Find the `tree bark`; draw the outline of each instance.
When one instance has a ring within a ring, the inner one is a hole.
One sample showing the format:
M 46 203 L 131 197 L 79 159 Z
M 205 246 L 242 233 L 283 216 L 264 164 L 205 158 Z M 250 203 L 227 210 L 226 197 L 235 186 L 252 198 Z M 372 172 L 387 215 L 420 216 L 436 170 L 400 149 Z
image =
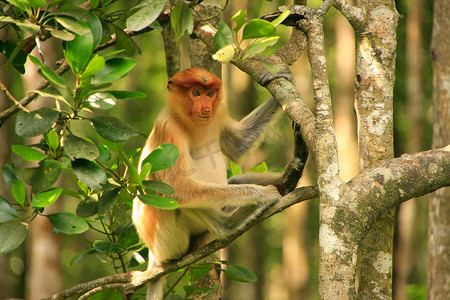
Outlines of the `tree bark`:
M 433 148 L 450 144 L 450 63 L 450 38 L 448 31 L 450 24 L 449 14 L 450 10 L 450 2 L 446 0 L 436 0 L 434 3 L 434 13 L 431 52 L 433 64 L 433 88 L 434 112 L 433 135 Z M 450 187 L 446 187 L 435 192 L 431 198 L 429 204 L 429 226 L 428 249 L 428 299 L 436 300 L 447 299 L 450 292 Z
M 358 4 L 367 11 L 368 24 L 363 30 L 358 32 L 356 38 L 356 96 L 355 105 L 358 118 L 358 139 L 360 158 L 360 169 L 363 170 L 379 162 L 393 157 L 393 91 L 395 78 L 396 32 L 398 15 L 393 2 L 385 1 L 387 6 L 377 6 L 373 3 L 362 1 Z M 359 299 L 390 299 L 392 295 L 392 271 L 393 233 L 395 222 L 395 210 L 386 213 L 374 224 L 360 247 L 358 254 L 359 285 L 357 293 Z

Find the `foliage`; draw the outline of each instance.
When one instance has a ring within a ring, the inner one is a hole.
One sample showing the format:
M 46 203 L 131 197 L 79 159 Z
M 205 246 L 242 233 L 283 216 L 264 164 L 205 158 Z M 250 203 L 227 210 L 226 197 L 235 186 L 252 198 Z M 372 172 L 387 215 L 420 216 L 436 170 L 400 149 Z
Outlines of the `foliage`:
M 91 1 L 88 6 L 76 7 L 59 0 L 49 2 L 42 0 L 8 0 L 0 15 L 0 27 L 12 29 L 17 36 L 0 42 L 0 51 L 7 57 L 6 70 L 13 67 L 21 74 L 25 73 L 25 63 L 28 59 L 39 68 L 38 73 L 50 83 L 46 88 L 33 91 L 39 97 L 52 98 L 54 105 L 31 111 L 22 106 L 15 123 L 15 133 L 22 138 L 34 138 L 40 141 L 28 145 L 18 144 L 12 146 L 12 151 L 26 161 L 26 167 L 9 163 L 2 166 L 2 176 L 9 188 L 14 202 L 0 195 L 0 254 L 10 253 L 26 240 L 29 224 L 39 215 L 47 218 L 54 227 L 54 232 L 70 235 L 94 231 L 102 235 L 101 239 L 89 240 L 89 247 L 72 258 L 71 265 L 90 255 L 101 254 L 117 270 L 117 264 L 123 270 L 143 264 L 146 251 L 139 239 L 130 218 L 132 201 L 137 197 L 146 204 L 162 209 L 177 209 L 178 203 L 169 197 L 174 193 L 173 187 L 161 182 L 146 180 L 149 173 L 168 168 L 176 163 L 179 153 L 177 148 L 170 144 L 161 145 L 146 157 L 138 170 L 138 160 L 141 149 L 128 149 L 124 146 L 130 138 L 144 135 L 126 123 L 113 116 L 105 116 L 105 112 L 122 100 L 147 97 L 145 93 L 112 89 L 112 84 L 128 74 L 138 62 L 129 56 L 140 52 L 139 46 L 131 39 L 132 33 L 148 28 L 162 30 L 158 19 L 167 1 L 157 0 L 142 1 L 125 15 L 122 11 L 112 8 L 113 1 Z M 233 30 L 221 23 L 215 42 L 219 52 L 213 57 L 226 63 L 237 54 L 239 59 L 245 59 L 260 53 L 279 40 L 274 35 L 276 28 L 289 13 L 287 12 L 274 21 L 247 20 L 245 11 L 239 11 L 233 18 L 236 24 Z M 180 1 L 172 9 L 171 22 L 177 42 L 185 35 L 192 33 L 193 25 L 192 8 L 197 3 Z M 59 70 L 52 69 L 39 43 L 51 38 L 61 40 L 64 59 Z M 181 271 L 186 282 L 184 292 L 187 296 L 200 292 L 191 284 L 216 266 L 211 264 L 200 264 Z M 241 266 L 230 265 L 221 271 L 236 281 L 255 281 L 256 277 L 252 272 Z M 46 208 L 64 198 L 74 198 L 77 203 L 75 212 L 69 210 L 48 214 Z M 96 134 L 91 136 L 77 129 L 80 122 L 90 128 Z M 119 50 L 104 53 L 99 51 L 108 48 L 112 40 Z M 35 46 L 39 49 L 39 57 L 28 54 Z M 264 163 L 253 170 L 259 172 L 268 171 Z M 241 173 L 240 167 L 234 164 L 231 174 Z M 241 50 L 243 40 L 251 41 L 247 49 Z M 242 38 L 237 37 L 242 28 Z M 125 22 L 128 30 L 122 28 Z

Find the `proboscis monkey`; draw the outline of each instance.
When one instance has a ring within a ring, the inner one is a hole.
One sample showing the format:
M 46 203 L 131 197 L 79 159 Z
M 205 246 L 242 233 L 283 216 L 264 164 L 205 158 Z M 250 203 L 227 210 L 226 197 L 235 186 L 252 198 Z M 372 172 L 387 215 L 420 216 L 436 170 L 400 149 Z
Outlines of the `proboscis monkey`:
M 171 168 L 151 173 L 151 178 L 171 185 L 176 192 L 171 197 L 179 202 L 179 207 L 175 210 L 161 210 L 144 204 L 137 197 L 134 201 L 133 220 L 140 237 L 149 248 L 149 268 L 161 265 L 163 262 L 183 256 L 200 237 L 203 241 L 209 241 L 217 237 L 224 237 L 229 232 L 251 220 L 257 209 L 259 203 L 268 203 L 276 201 L 283 195 L 294 189 L 302 173 L 308 154 L 297 125 L 294 129 L 295 149 L 294 157 L 283 173 L 269 173 L 247 174 L 233 177 L 227 182 L 226 162 L 223 155 L 235 161 L 252 147 L 279 108 L 275 100 L 271 98 L 239 122 L 231 118 L 221 100 L 221 80 L 207 70 L 200 68 L 190 68 L 175 74 L 168 83 L 167 105 L 158 116 L 153 129 L 142 151 L 141 162 L 157 147 L 165 143 L 172 143 L 180 149 L 179 161 Z M 162 299 L 165 279 L 160 279 L 149 287 L 147 299 L 157 300 Z

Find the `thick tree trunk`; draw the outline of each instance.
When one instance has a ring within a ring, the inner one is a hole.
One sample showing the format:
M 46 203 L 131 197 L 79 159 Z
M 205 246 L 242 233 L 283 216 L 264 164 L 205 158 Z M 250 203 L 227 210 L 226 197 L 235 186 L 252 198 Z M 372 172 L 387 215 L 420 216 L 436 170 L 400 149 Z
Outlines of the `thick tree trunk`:
M 433 148 L 450 144 L 450 63 L 450 36 L 448 32 L 450 25 L 449 13 L 450 9 L 450 2 L 446 0 L 436 0 L 434 3 L 434 14 L 431 53 L 433 62 L 434 119 L 433 130 Z M 428 250 L 428 299 L 436 300 L 447 299 L 450 292 L 450 186 L 436 191 L 431 198 L 429 204 L 429 227 Z
M 393 94 L 395 70 L 396 32 L 398 15 L 393 2 L 385 3 L 389 6 L 380 6 L 374 7 L 374 3 L 366 3 L 362 0 L 361 5 L 368 13 L 368 25 L 356 36 L 356 101 L 355 105 L 358 117 L 358 133 L 360 160 L 360 169 L 363 170 L 387 159 L 393 158 Z M 392 270 L 393 232 L 395 221 L 395 210 L 383 215 L 372 227 L 365 238 L 358 252 L 359 285 L 358 292 L 358 299 L 390 299 L 392 295 Z

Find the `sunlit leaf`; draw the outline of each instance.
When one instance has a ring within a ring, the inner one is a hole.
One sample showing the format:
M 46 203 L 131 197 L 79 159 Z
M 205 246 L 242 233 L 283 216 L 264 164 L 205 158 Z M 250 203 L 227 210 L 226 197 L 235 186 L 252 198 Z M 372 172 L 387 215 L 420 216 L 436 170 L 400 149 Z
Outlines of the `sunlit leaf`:
M 98 72 L 105 67 L 105 59 L 97 54 L 91 58 L 85 69 L 82 74 L 82 79 L 84 79 Z
M 32 206 L 35 207 L 45 207 L 50 205 L 54 203 L 58 198 L 62 192 L 64 190 L 61 188 L 55 188 L 57 189 L 53 189 L 43 192 L 34 195 L 32 199 Z
M 232 19 L 236 24 L 236 26 L 232 29 L 237 33 L 247 21 L 247 12 L 244 8 L 244 10 L 239 10 L 232 18 Z
M 115 106 L 117 102 L 116 98 L 110 93 L 108 92 L 98 92 L 93 94 L 92 94 L 88 97 L 86 101 L 88 102 L 91 107 L 106 110 L 111 108 Z
M 275 37 L 271 37 L 265 38 L 256 42 L 252 44 L 245 50 L 244 57 L 245 58 L 250 56 L 256 54 L 263 52 L 266 48 L 272 46 L 276 44 L 279 38 L 278 36 L 273 36 Z
M 214 59 L 221 62 L 226 63 L 230 62 L 233 58 L 235 53 L 235 49 L 234 49 L 233 45 L 228 45 L 218 50 L 212 57 Z
M 42 152 L 28 146 L 20 145 L 12 145 L 12 151 L 25 159 L 29 161 L 39 161 L 44 159 L 48 156 L 46 154 Z
M 64 55 L 66 59 L 74 73 L 80 74 L 83 69 L 86 65 L 90 59 L 94 46 L 94 39 L 93 35 L 91 31 L 86 23 L 78 23 L 86 29 L 86 33 L 82 35 L 76 34 L 76 38 L 71 41 L 64 43 Z
M 48 29 L 51 35 L 56 38 L 65 41 L 72 41 L 75 37 L 76 36 L 72 33 L 66 30 L 59 30 L 48 28 L 50 29 Z
M 23 21 L 14 19 L 8 16 L 0 16 L 0 22 L 10 23 L 14 24 L 24 30 L 32 33 L 36 33 L 40 30 L 40 26 L 35 24 L 33 24 L 27 21 Z
M 10 188 L 12 194 L 17 203 L 19 203 L 23 208 L 26 198 L 26 192 L 25 187 L 22 181 L 18 179 L 14 181 Z
M 141 194 L 143 195 L 138 195 L 138 198 L 144 203 L 150 206 L 161 209 L 168 210 L 172 210 L 177 208 L 179 204 L 178 203 L 178 202 L 172 199 L 163 197 L 155 194 Z
M 280 24 L 290 15 L 291 11 L 288 9 L 286 9 L 282 14 L 275 19 L 276 20 L 271 21 L 271 24 L 275 27 L 276 27 Z
M 275 33 L 276 29 L 271 23 L 265 20 L 257 19 L 253 19 L 244 27 L 243 34 L 243 39 L 252 39 L 266 37 L 271 35 Z
M 175 145 L 171 144 L 163 144 L 154 150 L 143 160 L 142 164 L 151 163 L 152 167 L 152 172 L 154 172 L 172 167 L 178 159 L 179 155 L 179 149 Z

